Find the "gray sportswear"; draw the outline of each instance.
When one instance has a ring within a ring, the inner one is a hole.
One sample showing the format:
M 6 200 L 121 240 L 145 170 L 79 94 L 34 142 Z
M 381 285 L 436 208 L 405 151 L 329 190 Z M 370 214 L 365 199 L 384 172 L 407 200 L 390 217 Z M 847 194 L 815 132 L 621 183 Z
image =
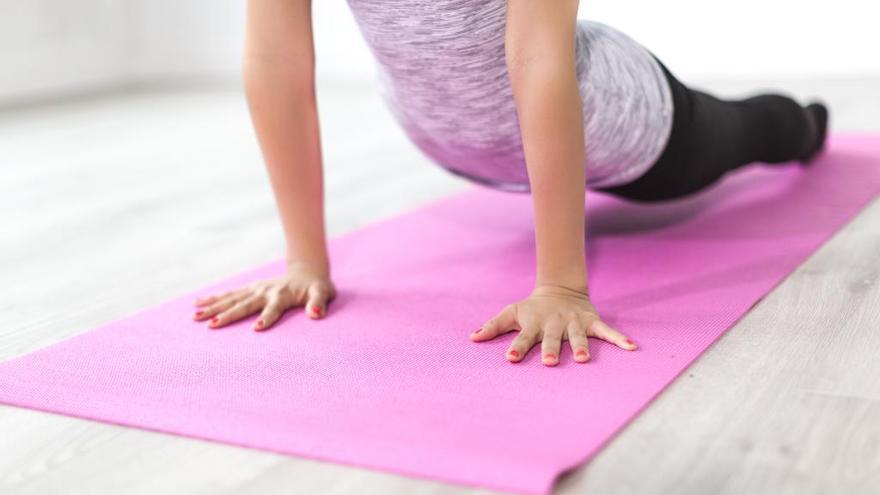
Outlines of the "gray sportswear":
M 506 0 L 347 0 L 358 25 L 376 59 L 383 97 L 407 134 L 419 148 L 441 166 L 458 175 L 505 190 L 529 191 L 529 185 L 516 109 L 508 76 L 504 51 Z M 673 104 L 669 85 L 660 67 L 649 51 L 625 34 L 602 23 L 581 19 L 577 20 L 576 67 L 584 119 L 586 186 L 603 187 L 628 183 L 645 173 L 660 155 L 669 138 L 672 125 Z

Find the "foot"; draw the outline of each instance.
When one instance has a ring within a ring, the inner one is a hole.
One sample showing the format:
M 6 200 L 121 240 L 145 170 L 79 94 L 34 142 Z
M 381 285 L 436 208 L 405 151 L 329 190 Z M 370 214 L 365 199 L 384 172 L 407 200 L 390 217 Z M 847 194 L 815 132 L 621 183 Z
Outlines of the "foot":
M 806 108 L 810 123 L 810 127 L 814 130 L 813 134 L 815 137 L 812 143 L 802 155 L 797 159 L 804 165 L 811 163 L 816 157 L 824 151 L 827 136 L 828 118 L 828 110 L 826 106 L 819 102 L 810 103 Z

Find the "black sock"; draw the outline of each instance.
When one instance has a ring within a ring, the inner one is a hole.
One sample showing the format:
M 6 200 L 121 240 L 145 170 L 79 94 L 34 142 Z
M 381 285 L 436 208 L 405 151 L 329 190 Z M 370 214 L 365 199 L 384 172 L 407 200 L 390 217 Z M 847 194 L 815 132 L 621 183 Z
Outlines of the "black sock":
M 810 103 L 806 108 L 811 120 L 811 126 L 815 130 L 813 142 L 802 155 L 798 157 L 798 160 L 805 164 L 812 162 L 823 150 L 827 138 L 828 116 L 828 110 L 826 106 L 819 102 Z

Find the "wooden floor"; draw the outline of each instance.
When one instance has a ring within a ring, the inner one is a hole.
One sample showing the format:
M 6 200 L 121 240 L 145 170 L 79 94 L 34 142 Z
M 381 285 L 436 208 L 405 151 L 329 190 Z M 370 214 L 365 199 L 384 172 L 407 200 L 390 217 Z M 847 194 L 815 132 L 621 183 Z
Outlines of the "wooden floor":
M 241 94 L 232 87 L 127 92 L 36 107 L 0 110 L 0 316 L 0 359 L 21 355 L 278 256 L 282 251 L 282 237 Z M 876 201 L 762 301 L 589 463 L 561 480 L 558 493 L 645 494 L 880 494 L 880 201 Z M 291 493 L 426 494 L 481 493 L 485 491 L 8 407 L 0 406 L 0 494 L 156 494 Z M 328 220 L 331 236 L 470 186 L 433 166 L 403 136 L 371 88 L 326 87 L 320 93 L 325 159 L 328 170 Z M 821 94 L 831 105 L 836 129 L 880 130 L 880 78 L 830 80 L 702 82 L 701 88 L 732 97 L 759 88 L 784 88 L 803 98 Z

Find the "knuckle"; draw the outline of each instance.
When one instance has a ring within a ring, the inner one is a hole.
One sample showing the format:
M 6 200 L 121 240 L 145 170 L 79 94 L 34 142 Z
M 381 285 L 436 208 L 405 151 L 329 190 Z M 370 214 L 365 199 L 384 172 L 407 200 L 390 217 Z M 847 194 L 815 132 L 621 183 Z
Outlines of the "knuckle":
M 334 299 L 336 295 L 335 288 L 330 284 L 322 283 L 318 285 L 317 292 L 319 297 L 324 301 L 328 302 Z
M 262 311 L 267 312 L 271 311 L 280 304 L 278 298 L 272 297 L 266 297 L 262 302 Z
M 327 284 L 323 283 L 318 283 L 313 286 L 313 289 L 317 296 L 321 298 L 325 298 L 329 297 L 330 292 L 330 288 Z
M 276 301 L 283 300 L 288 295 L 288 291 L 283 287 L 274 287 L 267 291 L 266 298 L 270 301 Z
M 294 300 L 299 302 L 306 300 L 307 294 L 306 289 L 301 286 L 295 286 L 290 288 L 290 292 Z
M 524 338 L 528 340 L 533 341 L 539 337 L 542 333 L 542 328 L 538 325 L 533 324 L 531 325 L 526 325 L 521 333 L 524 337 Z
M 521 331 L 518 337 L 520 346 L 526 346 L 531 347 L 536 342 L 540 340 L 539 330 L 538 330 L 533 327 L 531 327 L 527 330 Z
M 274 321 L 280 318 L 284 311 L 278 308 L 273 307 L 267 310 L 266 314 L 268 318 Z
M 564 332 L 564 325 L 557 319 L 551 319 L 546 321 L 543 327 L 543 334 L 547 336 L 554 337 L 560 335 Z
M 579 316 L 578 320 L 579 326 L 585 329 L 588 329 L 594 326 L 595 320 L 587 313 L 586 313 Z

